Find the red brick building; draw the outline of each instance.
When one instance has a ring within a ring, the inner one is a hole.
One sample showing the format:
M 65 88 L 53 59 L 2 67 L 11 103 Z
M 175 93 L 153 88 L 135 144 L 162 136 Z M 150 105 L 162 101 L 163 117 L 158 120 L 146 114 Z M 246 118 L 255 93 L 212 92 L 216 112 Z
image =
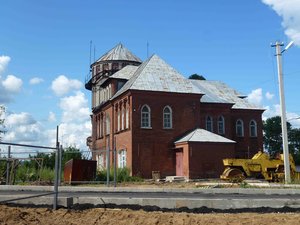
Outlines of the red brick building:
M 253 156 L 258 150 L 262 150 L 263 146 L 262 121 L 261 117 L 263 110 L 248 103 L 245 97 L 222 82 L 202 80 L 188 80 L 155 54 L 143 62 L 122 45 L 119 44 L 91 65 L 92 73 L 86 84 L 86 88 L 92 91 L 92 135 L 88 139 L 88 144 L 93 153 L 93 158 L 97 160 L 100 168 L 105 166 L 106 161 L 105 148 L 117 149 L 117 166 L 130 168 L 132 175 L 139 175 L 146 178 L 151 178 L 153 171 L 159 171 L 162 177 L 170 175 L 181 175 L 190 178 L 218 177 L 223 170 L 222 159 L 229 157 L 239 157 L 248 158 Z M 114 158 L 111 153 L 110 160 L 111 166 Z

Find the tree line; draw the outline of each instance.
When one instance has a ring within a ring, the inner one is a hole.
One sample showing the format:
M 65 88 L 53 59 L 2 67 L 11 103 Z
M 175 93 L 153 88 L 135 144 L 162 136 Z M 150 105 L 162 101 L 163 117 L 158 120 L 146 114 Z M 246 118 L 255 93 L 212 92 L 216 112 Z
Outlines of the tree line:
M 281 117 L 278 116 L 269 118 L 265 121 L 263 121 L 264 141 L 264 146 L 265 148 L 268 152 L 271 157 L 275 157 L 278 153 L 282 153 L 283 151 L 282 135 L 281 122 Z M 288 144 L 289 149 L 289 153 L 293 156 L 296 164 L 300 164 L 300 128 L 293 128 L 291 124 L 287 122 Z

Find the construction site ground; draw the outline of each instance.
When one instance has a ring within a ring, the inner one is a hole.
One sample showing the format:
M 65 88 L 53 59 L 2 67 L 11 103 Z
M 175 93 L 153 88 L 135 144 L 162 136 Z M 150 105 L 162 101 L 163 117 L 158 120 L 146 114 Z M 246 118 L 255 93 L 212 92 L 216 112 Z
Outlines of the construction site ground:
M 93 224 L 120 225 L 124 224 L 129 225 L 148 225 L 152 224 L 161 225 L 172 225 L 191 224 L 195 225 L 199 224 L 204 225 L 222 224 L 239 225 L 266 225 L 264 224 L 273 225 L 278 224 L 282 225 L 299 224 L 300 218 L 300 214 L 294 213 L 215 213 L 203 214 L 183 213 L 161 212 L 146 212 L 141 210 L 137 211 L 121 209 L 100 209 L 98 208 L 82 210 L 76 210 L 60 209 L 55 211 L 48 208 L 8 207 L 10 206 L 0 205 L 0 224 L 12 225 L 23 224 L 34 224 L 53 225 L 58 224 L 71 225 Z
M 241 213 L 235 212 L 231 213 L 197 213 L 175 212 L 163 212 L 159 211 L 149 212 L 141 210 L 99 208 L 81 209 L 71 209 L 61 208 L 57 210 L 52 210 L 51 208 L 37 207 L 30 207 L 26 206 L 18 207 L 15 205 L 0 205 L 0 224 L 55 224 L 62 224 L 66 225 L 71 224 L 116 224 L 137 225 L 141 224 L 145 225 L 156 224 L 204 224 L 202 225 L 211 224 L 250 225 L 254 224 L 258 225 L 263 224 L 273 225 L 278 224 L 282 225 L 289 224 L 299 224 L 300 218 L 300 213 L 278 213 L 274 212 L 270 213 L 266 211 L 257 213 Z M 269 188 L 281 188 L 285 189 L 290 187 L 294 189 L 300 188 L 299 184 L 293 184 L 289 185 L 269 183 L 264 181 L 251 179 L 241 183 L 235 183 L 233 184 L 216 180 L 204 180 L 192 182 L 177 182 L 173 183 L 159 182 L 125 183 L 118 184 L 118 187 L 153 188 L 167 188 L 165 189 L 180 188 L 186 189 L 193 188 L 227 188 L 250 188 L 254 187 Z M 86 185 L 76 185 L 76 186 L 88 188 L 89 187 L 100 186 L 105 187 L 105 184 L 100 185 L 92 184 Z

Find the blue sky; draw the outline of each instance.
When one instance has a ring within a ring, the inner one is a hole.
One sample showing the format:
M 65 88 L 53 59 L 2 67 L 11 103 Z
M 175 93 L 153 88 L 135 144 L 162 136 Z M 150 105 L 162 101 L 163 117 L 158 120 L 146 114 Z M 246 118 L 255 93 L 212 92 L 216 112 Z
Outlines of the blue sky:
M 57 1 L 10 0 L 1 2 L 0 11 L 0 103 L 6 107 L 5 115 L 7 132 L 4 138 L 8 141 L 41 144 L 53 144 L 56 124 L 61 126 L 60 140 L 66 145 L 73 144 L 85 150 L 85 139 L 90 133 L 90 92 L 84 89 L 84 80 L 89 70 L 89 46 L 92 39 L 96 59 L 120 42 L 144 61 L 147 57 L 147 41 L 149 45 L 149 55 L 156 53 L 186 77 L 194 73 L 202 74 L 209 80 L 220 80 L 241 92 L 249 96 L 249 100 L 267 109 L 264 118 L 279 114 L 279 100 L 276 61 L 274 49 L 270 47 L 270 43 L 279 40 L 287 44 L 292 39 L 297 44 L 284 53 L 283 64 L 286 94 L 286 105 L 289 119 L 300 116 L 299 92 L 300 74 L 299 58 L 300 54 L 300 0 L 257 0 L 245 1 L 235 0 L 177 1 L 171 0 L 133 1 Z M 300 126 L 300 120 L 290 120 L 294 126 Z

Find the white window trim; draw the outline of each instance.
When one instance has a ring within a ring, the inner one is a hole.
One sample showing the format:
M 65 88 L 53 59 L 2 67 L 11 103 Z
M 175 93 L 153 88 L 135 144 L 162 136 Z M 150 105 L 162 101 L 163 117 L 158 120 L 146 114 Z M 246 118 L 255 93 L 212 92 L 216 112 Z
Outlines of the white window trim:
M 255 120 L 253 118 L 249 123 L 249 131 L 250 137 L 257 137 L 257 124 Z M 252 126 L 254 126 L 254 132 L 255 132 L 253 136 L 251 130 L 251 129 Z M 254 122 L 254 125 L 250 124 L 253 122 Z
M 125 128 L 128 129 L 129 129 L 129 109 L 127 106 L 126 111 L 126 117 L 125 115 L 126 121 Z
M 205 125 L 207 131 L 213 132 L 213 118 L 210 116 L 206 116 Z M 209 117 L 211 121 L 210 125 L 210 129 L 208 129 L 208 119 Z
M 110 128 L 111 124 L 110 121 L 111 123 L 109 115 L 106 115 L 106 135 L 109 135 L 110 133 Z
M 121 130 L 124 130 L 125 125 L 124 127 L 125 119 L 125 110 L 123 106 L 121 113 Z
M 236 136 L 239 137 L 244 137 L 244 124 L 243 120 L 239 119 L 236 121 Z M 238 129 L 238 122 L 241 122 L 241 133 L 243 134 L 239 135 L 238 130 Z
M 151 126 L 151 108 L 146 104 L 142 106 L 141 111 L 141 128 L 145 129 L 149 129 L 153 128 Z M 143 109 L 145 106 L 148 110 L 147 115 L 148 113 L 148 126 L 143 126 Z
M 119 150 L 118 153 L 118 168 L 125 168 L 127 164 L 127 151 L 123 149 L 121 150 Z
M 120 110 L 118 110 L 117 113 L 117 131 L 120 131 Z
M 104 154 L 103 153 L 99 153 L 101 154 L 97 155 L 97 167 L 99 170 L 103 170 L 105 168 L 104 161 Z
M 225 133 L 225 120 L 224 116 L 220 115 L 222 116 L 219 116 L 217 123 L 218 127 L 218 133 L 224 135 Z M 221 132 L 220 131 L 219 126 L 221 122 L 222 124 L 222 128 L 223 128 Z
M 164 107 L 163 112 L 163 128 L 166 129 L 172 129 L 173 127 L 173 117 L 172 108 L 168 105 Z M 165 114 L 169 114 L 170 118 L 170 126 L 165 126 Z M 165 109 L 169 109 L 169 112 L 167 113 L 165 113 Z

